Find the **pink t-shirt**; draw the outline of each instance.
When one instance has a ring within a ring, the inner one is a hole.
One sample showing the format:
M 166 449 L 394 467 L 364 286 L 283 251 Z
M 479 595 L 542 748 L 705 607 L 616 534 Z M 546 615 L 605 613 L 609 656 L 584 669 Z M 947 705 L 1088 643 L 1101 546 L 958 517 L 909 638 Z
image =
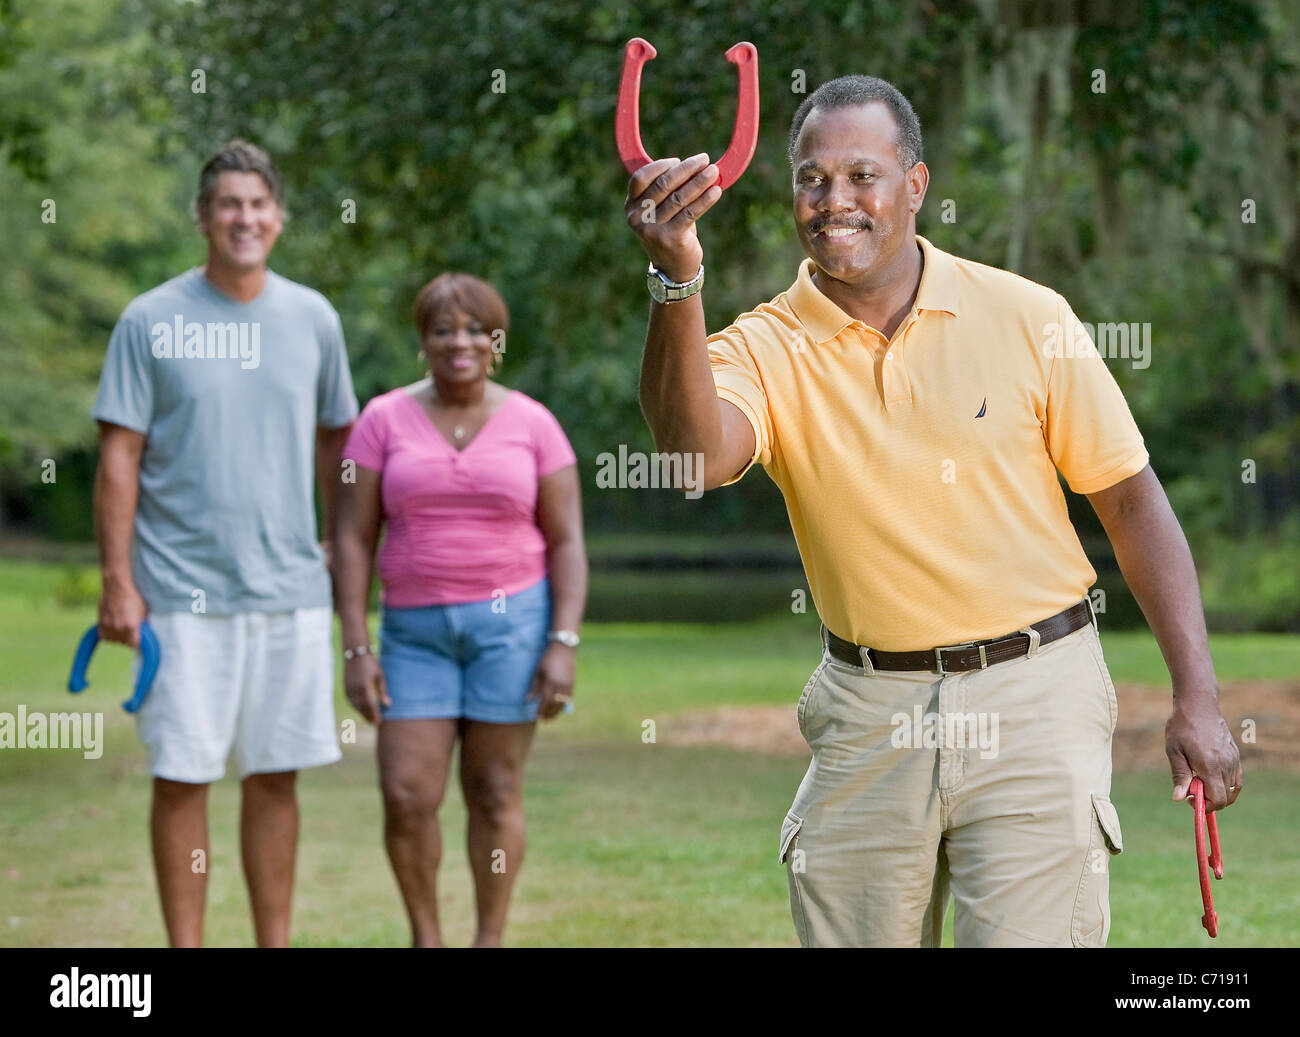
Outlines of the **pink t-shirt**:
M 377 562 L 385 606 L 400 608 L 489 600 L 498 592 L 512 595 L 546 576 L 546 541 L 536 521 L 538 479 L 576 462 L 575 454 L 556 418 L 541 404 L 519 391 L 512 391 L 470 443 L 459 453 L 436 428 L 420 403 L 402 387 L 372 399 L 361 413 L 343 451 L 343 457 L 381 473 L 382 512 L 387 528 Z

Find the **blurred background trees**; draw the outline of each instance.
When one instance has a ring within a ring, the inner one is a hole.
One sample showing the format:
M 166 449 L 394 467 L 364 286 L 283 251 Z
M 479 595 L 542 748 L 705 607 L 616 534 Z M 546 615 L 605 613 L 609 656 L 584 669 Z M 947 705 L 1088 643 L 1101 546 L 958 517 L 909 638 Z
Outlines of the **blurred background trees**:
M 789 286 L 802 255 L 791 224 L 786 140 L 795 107 L 822 81 L 854 71 L 889 78 L 914 102 L 924 130 L 932 183 L 918 229 L 946 251 L 1010 269 L 1062 291 L 1083 321 L 1151 324 L 1150 366 L 1110 359 L 1196 554 L 1213 625 L 1300 630 L 1300 72 L 1300 15 L 1284 0 L 851 2 L 549 0 L 355 4 L 349 0 L 49 0 L 38 6 L 0 0 L 0 230 L 6 247 L 0 265 L 0 520 L 11 530 L 86 539 L 95 429 L 88 413 L 109 331 L 127 299 L 203 259 L 204 243 L 186 214 L 200 164 L 224 140 L 239 135 L 266 145 L 285 172 L 291 218 L 272 258 L 277 271 L 324 291 L 341 313 L 361 400 L 419 377 L 410 308 L 418 287 L 443 269 L 465 269 L 498 283 L 513 312 L 502 380 L 543 400 L 561 419 L 580 457 L 589 529 L 611 534 L 609 554 L 671 560 L 674 530 L 701 534 L 689 552 L 700 562 L 761 543 L 789 562 L 792 549 L 781 496 L 761 472 L 704 499 L 595 488 L 596 454 L 652 447 L 635 398 L 647 310 L 643 255 L 621 216 L 627 179 L 613 149 L 613 115 L 623 42 L 642 34 L 660 50 L 643 75 L 642 135 L 650 154 L 722 153 L 734 118 L 735 74 L 721 53 L 741 38 L 758 46 L 763 110 L 759 147 L 749 171 L 700 225 L 710 275 L 705 305 L 711 331 Z M 1137 618 L 1091 509 L 1080 497 L 1070 506 L 1118 623 Z M 40 479 L 47 458 L 59 466 L 54 484 Z

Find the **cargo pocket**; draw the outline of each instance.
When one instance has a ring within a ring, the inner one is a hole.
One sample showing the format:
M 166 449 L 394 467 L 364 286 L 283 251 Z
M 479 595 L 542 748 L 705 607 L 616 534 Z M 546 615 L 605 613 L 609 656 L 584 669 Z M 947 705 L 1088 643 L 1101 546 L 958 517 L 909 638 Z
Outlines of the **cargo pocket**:
M 1121 830 L 1117 810 L 1108 798 L 1094 794 L 1091 798 L 1090 839 L 1082 870 L 1071 923 L 1071 939 L 1075 947 L 1104 947 L 1109 934 L 1110 922 L 1109 897 L 1109 856 L 1121 854 L 1123 847 Z
M 778 859 L 780 863 L 786 863 L 792 843 L 798 834 L 804 821 L 792 813 L 787 813 L 782 823 L 780 840 L 779 855 Z
M 791 913 L 797 936 L 803 948 L 811 946 L 811 935 L 806 911 L 803 902 L 801 883 L 806 869 L 803 853 L 797 846 L 797 838 L 804 824 L 804 820 L 791 812 L 782 821 L 779 854 L 779 861 L 787 865 L 787 876 Z
M 1101 829 L 1108 850 L 1111 855 L 1117 855 L 1123 851 L 1121 830 L 1117 810 L 1108 798 L 1094 795 L 1092 799 L 1094 810 Z

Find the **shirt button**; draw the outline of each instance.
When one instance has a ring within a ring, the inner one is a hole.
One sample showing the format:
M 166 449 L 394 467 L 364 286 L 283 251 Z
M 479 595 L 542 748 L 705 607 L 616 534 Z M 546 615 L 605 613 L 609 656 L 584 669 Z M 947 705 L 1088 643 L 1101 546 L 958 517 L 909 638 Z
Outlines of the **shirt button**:
M 891 350 L 886 353 L 886 359 L 889 360 L 893 359 L 893 354 L 892 350 Z

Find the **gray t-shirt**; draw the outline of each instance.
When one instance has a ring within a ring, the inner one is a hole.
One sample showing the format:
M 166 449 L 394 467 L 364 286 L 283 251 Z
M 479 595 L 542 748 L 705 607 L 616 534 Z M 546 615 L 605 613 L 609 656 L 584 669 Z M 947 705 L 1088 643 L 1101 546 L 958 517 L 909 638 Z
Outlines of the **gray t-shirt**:
M 153 612 L 190 611 L 221 615 L 250 611 L 271 612 L 331 604 L 330 581 L 317 540 L 313 496 L 316 427 L 347 426 L 358 414 L 339 316 L 322 294 L 270 272 L 263 293 L 247 304 L 223 295 L 197 267 L 130 301 L 111 335 L 93 417 L 146 434 L 134 531 L 132 565 L 135 582 Z

